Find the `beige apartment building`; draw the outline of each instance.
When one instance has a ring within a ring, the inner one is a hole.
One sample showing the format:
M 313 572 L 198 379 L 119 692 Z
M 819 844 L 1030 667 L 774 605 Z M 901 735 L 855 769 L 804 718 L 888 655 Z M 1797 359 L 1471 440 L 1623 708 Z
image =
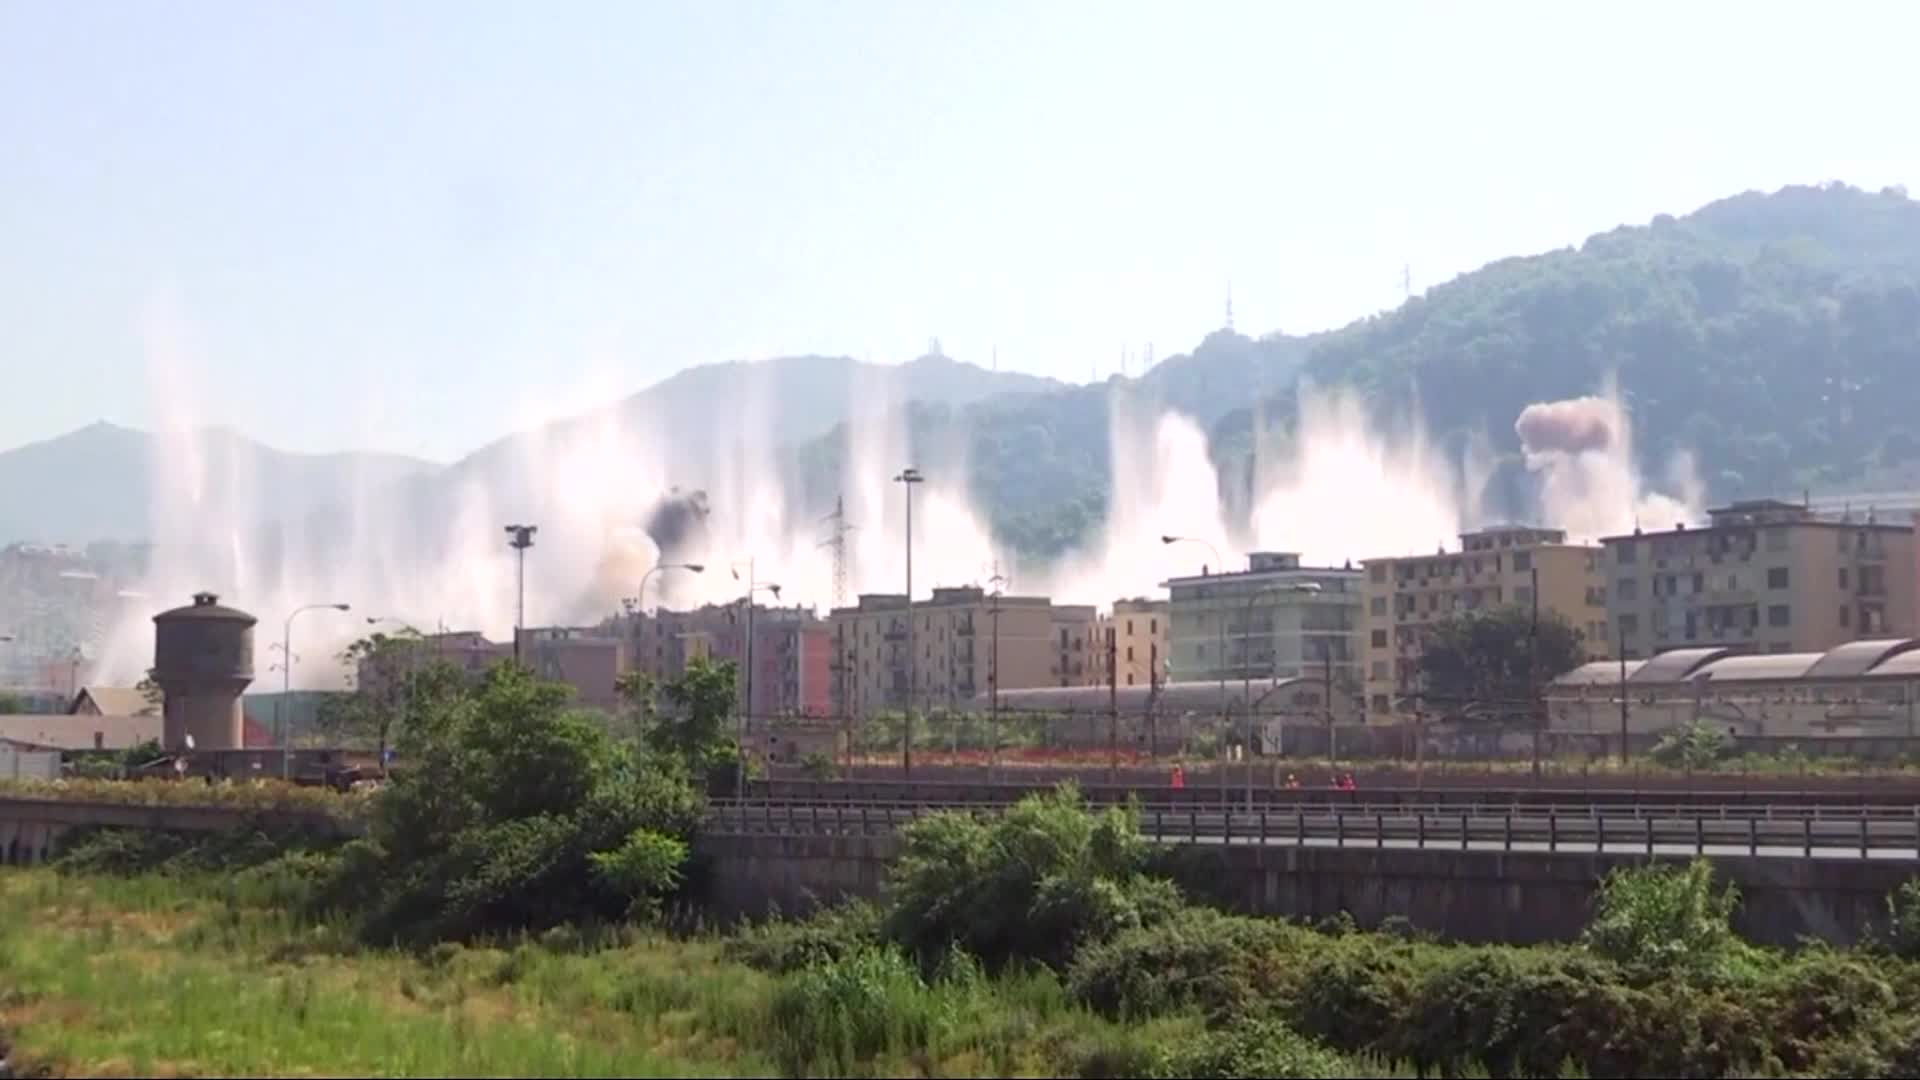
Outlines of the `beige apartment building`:
M 1107 685 L 1107 636 L 1110 630 L 1114 639 L 1112 653 L 1115 671 L 1114 684 L 1121 687 L 1163 685 L 1170 656 L 1170 630 L 1168 601 L 1134 598 L 1115 601 L 1111 614 L 1099 617 L 1094 628 L 1095 670 L 1094 685 Z M 1159 672 L 1157 679 L 1154 674 L 1157 664 Z
M 1092 658 L 1095 612 L 1091 606 L 1052 604 L 1049 598 L 1036 596 L 995 596 L 978 587 L 935 588 L 931 599 L 913 604 L 911 615 L 901 594 L 862 594 L 856 606 L 832 609 L 828 620 L 833 646 L 834 701 L 838 712 L 860 714 L 904 708 L 908 700 L 908 617 L 913 618 L 913 703 L 917 709 L 956 708 L 993 689 L 997 664 L 1000 689 L 1086 685 L 1097 675 Z
M 1404 710 L 1403 699 L 1419 690 L 1419 664 L 1427 630 L 1434 622 L 1458 613 L 1513 604 L 1532 606 L 1537 581 L 1539 609 L 1563 617 L 1582 633 L 1589 660 L 1608 657 L 1608 614 L 1602 548 L 1567 542 L 1564 530 L 1505 525 L 1462 534 L 1460 551 L 1417 556 L 1365 560 L 1363 640 L 1368 718 L 1385 722 Z
M 1603 538 L 1612 629 L 1629 659 L 1646 658 L 1676 648 L 1729 647 L 1750 653 L 1821 653 L 1852 639 L 1905 637 L 1915 635 L 1916 553 L 1913 524 L 1886 524 L 1856 515 L 1822 516 L 1803 504 L 1756 499 L 1709 511 L 1709 525 Z

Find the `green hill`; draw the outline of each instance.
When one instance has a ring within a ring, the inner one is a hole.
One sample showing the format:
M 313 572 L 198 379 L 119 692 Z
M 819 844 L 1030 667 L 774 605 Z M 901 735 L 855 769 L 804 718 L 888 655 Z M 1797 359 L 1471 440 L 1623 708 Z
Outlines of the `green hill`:
M 915 414 L 916 438 L 951 438 L 951 425 L 965 425 L 976 492 L 1003 537 L 1033 554 L 1059 550 L 1099 520 L 1108 490 L 1108 397 L 1122 387 L 1187 411 L 1208 428 L 1229 499 L 1243 495 L 1255 415 L 1282 426 L 1292 422 L 1296 374 L 1303 371 L 1317 384 L 1360 387 L 1383 418 L 1417 410 L 1440 441 L 1456 448 L 1470 433 L 1486 432 L 1503 461 L 1495 490 L 1517 491 L 1521 469 L 1513 421 L 1526 404 L 1593 393 L 1609 376 L 1617 379 L 1633 412 L 1636 454 L 1655 474 L 1677 449 L 1691 451 L 1714 499 L 1813 489 L 1824 492 L 1912 486 L 1920 476 L 1920 273 L 1920 205 L 1896 188 L 1876 193 L 1828 184 L 1735 196 L 1688 215 L 1600 233 L 1577 247 L 1499 261 L 1439 286 L 1395 310 L 1313 338 L 1212 335 L 1191 354 L 1171 357 L 1141 378 Z M 835 432 L 802 453 L 817 464 L 832 460 Z

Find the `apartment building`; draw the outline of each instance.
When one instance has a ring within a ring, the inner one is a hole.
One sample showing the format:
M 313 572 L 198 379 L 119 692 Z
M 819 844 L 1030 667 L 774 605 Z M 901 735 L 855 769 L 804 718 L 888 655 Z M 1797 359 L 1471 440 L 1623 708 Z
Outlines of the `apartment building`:
M 1163 584 L 1171 591 L 1168 606 L 1170 675 L 1181 682 L 1312 677 L 1333 681 L 1337 692 L 1360 692 L 1359 639 L 1362 605 L 1362 571 L 1352 567 L 1306 567 L 1295 553 L 1253 552 L 1246 571 L 1173 578 Z
M 1096 685 L 1106 685 L 1107 637 L 1110 630 L 1113 635 L 1114 682 L 1118 686 L 1150 686 L 1166 682 L 1165 674 L 1170 656 L 1170 624 L 1167 601 L 1133 598 L 1115 600 L 1111 614 L 1097 618 L 1093 636 Z
M 1499 526 L 1461 534 L 1459 551 L 1365 560 L 1364 658 L 1367 713 L 1371 721 L 1390 721 L 1419 688 L 1419 663 L 1431 625 L 1454 614 L 1514 604 L 1532 606 L 1536 586 L 1540 611 L 1558 614 L 1583 634 L 1589 660 L 1609 656 L 1605 575 L 1600 546 L 1567 543 L 1564 530 L 1523 526 Z
M 1804 505 L 1774 500 L 1753 500 L 1711 510 L 1707 526 L 1603 538 L 1612 630 L 1626 658 L 1646 658 L 1675 648 L 1728 647 L 1751 653 L 1815 653 L 1855 639 L 1904 637 L 1915 634 L 1916 551 L 1913 525 L 1876 522 L 1871 515 L 1821 515 Z
M 682 611 L 635 612 L 609 620 L 629 646 L 632 668 L 660 680 L 675 678 L 696 658 L 733 661 L 741 673 L 743 698 L 752 717 L 825 717 L 834 709 L 831 632 L 811 607 L 752 605 L 737 602 Z M 747 647 L 751 627 L 752 649 Z
M 1085 684 L 1093 675 L 1091 655 L 1095 612 L 1091 606 L 1053 605 L 1048 597 L 992 595 L 977 587 L 935 588 L 930 599 L 908 606 L 902 594 L 862 594 L 856 606 L 834 609 L 829 615 L 836 707 L 860 713 L 902 709 L 908 704 L 908 617 L 913 618 L 912 700 L 917 708 L 956 708 L 993 688 L 996 676 L 1002 689 Z

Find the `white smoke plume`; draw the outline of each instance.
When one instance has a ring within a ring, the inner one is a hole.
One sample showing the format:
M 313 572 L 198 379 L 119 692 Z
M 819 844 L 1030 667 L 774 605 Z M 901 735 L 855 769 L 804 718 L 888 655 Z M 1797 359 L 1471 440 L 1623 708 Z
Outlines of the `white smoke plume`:
M 788 448 L 773 444 L 775 402 L 749 366 L 721 414 L 697 418 L 650 415 L 629 403 L 488 447 L 424 485 L 358 490 L 348 504 L 262 530 L 258 483 L 231 472 L 238 457 L 209 453 L 221 437 L 197 429 L 190 349 L 176 322 L 156 318 L 149 331 L 153 394 L 164 429 L 152 510 L 156 557 L 138 609 L 114 633 L 102 658 L 102 676 L 131 683 L 150 662 L 153 614 L 207 588 L 258 616 L 256 689 L 278 688 L 279 641 L 289 612 L 304 604 L 350 602 L 351 614 L 315 610 L 299 619 L 293 641 L 295 687 L 340 685 L 339 649 L 368 632 L 367 617 L 394 618 L 424 631 L 469 628 L 506 640 L 516 612 L 515 563 L 502 527 L 522 521 L 540 526 L 526 563 L 528 624 L 591 623 L 636 599 L 649 608 L 739 600 L 752 580 L 782 585 L 781 603 L 831 607 L 833 566 L 818 498 L 802 506 Z M 1289 437 L 1260 432 L 1250 512 L 1229 513 L 1203 430 L 1190 418 L 1135 399 L 1117 385 L 1109 400 L 1112 492 L 1105 524 L 1084 546 L 1044 568 L 1022 568 L 1014 589 L 1092 605 L 1157 591 L 1158 582 L 1200 570 L 1243 568 L 1248 550 L 1298 551 L 1313 566 L 1432 551 L 1478 523 L 1493 454 L 1484 439 L 1470 440 L 1464 460 L 1451 459 L 1413 422 L 1380 426 L 1351 392 L 1304 389 Z M 923 598 L 936 586 L 983 584 L 994 562 L 1012 567 L 971 500 L 964 443 L 910 446 L 901 391 L 891 378 L 862 378 L 853 384 L 839 485 L 850 524 L 850 592 L 901 592 L 906 574 L 904 466 L 917 465 L 928 479 L 913 491 L 913 593 Z M 1701 495 L 1688 465 L 1676 461 L 1667 496 L 1645 491 L 1633 469 L 1627 415 L 1613 394 L 1529 407 L 1515 424 L 1541 488 L 1541 519 L 1585 538 L 1689 518 Z M 703 563 L 706 572 L 648 571 L 663 561 Z M 1199 541 L 1165 544 L 1166 534 Z

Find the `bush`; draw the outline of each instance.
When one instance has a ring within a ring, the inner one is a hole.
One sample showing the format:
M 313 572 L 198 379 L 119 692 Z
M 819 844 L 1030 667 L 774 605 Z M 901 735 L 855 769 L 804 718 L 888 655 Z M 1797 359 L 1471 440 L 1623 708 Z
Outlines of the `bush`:
M 1731 754 L 1732 744 L 1728 737 L 1718 726 L 1696 720 L 1663 735 L 1651 752 L 1651 757 L 1658 763 L 1670 768 L 1690 770 L 1704 770 L 1712 768 Z
M 267 832 L 248 828 L 216 832 L 189 832 L 84 825 L 65 832 L 57 842 L 51 864 L 62 873 L 81 875 L 131 876 L 154 873 L 181 875 L 230 874 L 262 866 L 292 852 L 317 852 L 338 848 L 340 841 L 327 835 L 296 831 Z
M 826 1075 L 851 1077 L 863 1065 L 872 1066 L 881 1056 L 926 1046 L 934 1033 L 937 1012 L 928 989 L 911 962 L 893 949 L 863 948 L 831 962 L 815 965 L 788 976 L 776 989 L 770 1006 L 777 1058 L 786 1076 Z
M 728 958 L 765 971 L 787 973 L 838 960 L 861 950 L 877 947 L 881 941 L 881 913 L 870 903 L 855 902 L 822 911 L 803 921 L 772 921 L 746 929 L 726 942 L 723 951 Z
M 614 740 L 599 723 L 567 709 L 567 688 L 537 681 L 516 665 L 495 667 L 475 690 L 454 680 L 419 685 L 398 748 L 410 767 L 393 778 L 375 805 L 369 836 L 343 850 L 337 876 L 319 891 L 319 904 L 358 918 L 365 938 L 378 942 L 424 943 L 628 916 L 674 887 L 702 809 L 684 761 Z
M 1582 942 L 1596 954 L 1612 960 L 1643 978 L 1711 975 L 1724 972 L 1740 944 L 1731 926 L 1731 916 L 1738 903 L 1737 890 L 1731 885 L 1716 891 L 1710 862 L 1698 858 L 1683 869 L 1660 866 L 1615 868 L 1603 881 L 1597 897 L 1595 914 L 1583 933 Z
M 1362 934 L 1325 939 L 1306 962 L 1299 978 L 1299 991 L 1288 1005 L 1289 1019 L 1295 1029 L 1352 1052 L 1402 1057 L 1403 1026 L 1412 1009 L 1419 980 L 1419 947 Z
M 1913 878 L 1903 883 L 1887 898 L 1888 922 L 1885 944 L 1894 955 L 1909 961 L 1920 960 L 1920 878 Z
M 1894 990 L 1882 973 L 1864 958 L 1821 946 L 1809 947 L 1772 973 L 1759 1004 L 1782 1061 L 1790 1068 L 1803 1069 L 1813 1064 L 1825 1047 L 1887 1028 L 1897 1006 Z
M 1281 1080 L 1354 1077 L 1360 1075 L 1355 1064 L 1272 1020 L 1254 1020 L 1211 1032 L 1176 1047 L 1168 1054 L 1155 1075 L 1172 1078 L 1273 1078 Z
M 891 902 L 884 933 L 924 960 L 938 957 L 955 943 L 993 965 L 1018 957 L 1062 969 L 1081 945 L 1110 938 L 1123 930 L 1165 921 L 1181 906 L 1175 887 L 1141 873 L 1146 851 L 1131 811 L 1090 812 L 1071 785 L 1052 793 L 1027 797 L 989 823 L 960 812 L 942 812 L 913 823 L 903 833 L 903 852 L 890 872 Z
M 1136 1020 L 1197 1007 L 1212 1017 L 1245 1012 L 1280 991 L 1313 937 L 1310 932 L 1276 921 L 1229 915 L 1203 908 L 1186 908 L 1164 923 L 1125 931 L 1109 940 L 1084 947 L 1071 965 L 1068 986 L 1074 999 L 1112 1018 Z

